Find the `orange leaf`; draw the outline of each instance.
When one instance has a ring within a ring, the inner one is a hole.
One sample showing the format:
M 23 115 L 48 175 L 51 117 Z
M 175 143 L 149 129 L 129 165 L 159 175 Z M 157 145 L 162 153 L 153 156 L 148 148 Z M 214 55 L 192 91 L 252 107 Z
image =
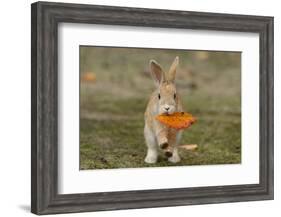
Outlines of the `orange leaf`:
M 168 126 L 169 127 L 174 128 L 178 130 L 190 127 L 196 120 L 191 114 L 184 112 L 176 112 L 170 115 L 166 114 L 164 114 L 156 116 L 156 119 L 160 122 Z
M 87 82 L 95 82 L 96 81 L 96 77 L 95 73 L 91 72 L 87 72 L 83 74 L 82 77 L 82 81 Z

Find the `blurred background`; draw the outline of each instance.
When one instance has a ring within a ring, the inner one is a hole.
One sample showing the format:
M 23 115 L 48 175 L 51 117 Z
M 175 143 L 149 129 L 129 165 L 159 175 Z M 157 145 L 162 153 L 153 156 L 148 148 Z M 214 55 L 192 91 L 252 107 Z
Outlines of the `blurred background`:
M 132 168 L 141 167 L 185 165 L 236 164 L 241 162 L 241 52 L 202 51 L 159 49 L 125 48 L 80 46 L 80 169 Z M 161 152 L 158 163 L 151 165 L 144 163 L 146 152 L 146 147 L 143 134 L 144 120 L 144 112 L 150 95 L 155 87 L 149 71 L 149 60 L 154 59 L 162 65 L 163 70 L 167 71 L 176 56 L 179 56 L 179 65 L 176 77 L 177 90 L 181 96 L 186 111 L 192 114 L 197 118 L 197 122 L 191 127 L 184 131 L 181 144 L 195 144 L 199 147 L 194 150 L 179 149 L 182 161 L 176 164 L 169 163 Z

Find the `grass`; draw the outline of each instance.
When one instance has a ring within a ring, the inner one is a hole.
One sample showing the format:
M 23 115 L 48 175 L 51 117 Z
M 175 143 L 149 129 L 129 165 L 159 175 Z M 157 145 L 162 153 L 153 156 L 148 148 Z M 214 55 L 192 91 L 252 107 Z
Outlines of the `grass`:
M 182 161 L 176 164 L 169 163 L 161 152 L 158 163 L 152 165 L 144 163 L 146 152 L 146 147 L 143 134 L 144 120 L 143 116 L 149 95 L 154 88 L 151 79 L 142 72 L 146 70 L 144 67 L 147 56 L 156 56 L 158 61 L 168 59 L 172 61 L 175 51 L 168 51 L 164 52 L 140 49 L 134 49 L 130 51 L 123 49 L 116 50 L 100 48 L 88 48 L 81 49 L 81 72 L 90 71 L 97 75 L 97 83 L 81 83 L 80 98 L 80 169 L 134 168 L 139 167 L 148 167 L 194 165 L 225 164 L 235 164 L 241 162 L 241 134 L 240 69 L 240 55 L 231 53 L 225 54 L 224 61 L 221 60 L 222 54 L 217 52 L 208 53 L 208 58 L 204 61 L 198 57 L 196 52 L 186 52 L 185 56 L 194 61 L 188 64 L 183 62 L 179 71 L 178 89 L 181 94 L 185 110 L 197 117 L 198 121 L 190 128 L 184 131 L 181 144 L 197 144 L 199 148 L 194 151 L 180 150 Z M 190 70 L 194 71 L 195 76 L 190 78 Z M 189 82 L 195 82 L 195 86 L 185 85 Z

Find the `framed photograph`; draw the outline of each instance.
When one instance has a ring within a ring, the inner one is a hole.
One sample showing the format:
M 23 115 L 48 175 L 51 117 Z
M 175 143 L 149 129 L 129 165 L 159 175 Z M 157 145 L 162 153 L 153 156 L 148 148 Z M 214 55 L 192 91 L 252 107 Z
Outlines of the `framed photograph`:
M 32 39 L 32 121 L 31 168 L 32 174 L 31 211 L 36 214 L 46 214 L 157 207 L 273 199 L 273 116 L 273 17 L 133 8 L 60 3 L 38 2 L 31 5 Z

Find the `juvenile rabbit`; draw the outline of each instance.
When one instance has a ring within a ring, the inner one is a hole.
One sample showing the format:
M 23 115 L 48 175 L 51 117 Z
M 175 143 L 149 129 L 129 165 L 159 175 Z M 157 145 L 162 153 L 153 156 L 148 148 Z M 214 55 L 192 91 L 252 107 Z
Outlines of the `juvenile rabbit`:
M 144 134 L 145 139 L 147 147 L 147 154 L 145 158 L 145 163 L 156 163 L 158 156 L 158 151 L 159 147 L 164 150 L 165 154 L 170 162 L 176 163 L 180 161 L 180 155 L 179 157 L 177 146 L 181 137 L 182 132 L 168 127 L 157 121 L 155 117 L 160 114 L 171 114 L 175 112 L 183 112 L 182 104 L 176 91 L 175 80 L 176 70 L 179 62 L 179 58 L 177 56 L 169 69 L 168 73 L 164 72 L 159 64 L 154 60 L 150 60 L 150 70 L 157 87 L 155 91 L 151 94 L 144 116 L 145 121 Z

